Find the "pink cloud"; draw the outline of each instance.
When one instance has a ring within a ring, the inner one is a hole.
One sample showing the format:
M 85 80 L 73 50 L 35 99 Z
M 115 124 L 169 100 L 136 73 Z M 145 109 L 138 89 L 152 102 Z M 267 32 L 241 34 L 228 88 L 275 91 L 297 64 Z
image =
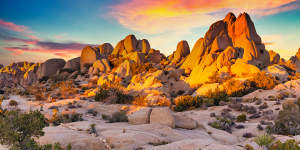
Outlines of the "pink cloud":
M 203 0 L 150 0 L 124 0 L 123 2 L 112 6 L 110 14 L 119 21 L 120 24 L 132 30 L 150 34 L 154 34 L 169 31 L 189 30 L 196 27 L 206 26 L 221 18 L 212 14 L 220 11 L 226 13 L 229 11 L 238 12 L 248 12 L 253 15 L 262 16 L 270 15 L 294 9 L 299 7 L 294 3 L 298 0 L 251 0 L 246 1 L 236 0 L 209 0 L 211 1 Z
M 11 22 L 7 22 L 1 19 L 0 20 L 0 27 L 10 30 L 17 32 L 30 33 L 32 33 L 28 28 L 22 25 L 17 25 Z

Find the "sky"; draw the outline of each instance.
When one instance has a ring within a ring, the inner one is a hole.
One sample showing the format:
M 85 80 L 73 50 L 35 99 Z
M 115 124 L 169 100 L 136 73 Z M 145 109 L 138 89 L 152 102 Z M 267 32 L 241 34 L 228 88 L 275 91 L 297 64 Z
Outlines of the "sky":
M 84 46 L 89 45 L 95 46 L 104 43 L 110 43 L 114 46 L 127 35 L 134 34 L 139 39 L 148 39 L 152 48 L 157 49 L 166 55 L 171 54 L 176 48 L 177 43 L 182 40 L 187 40 L 191 48 L 200 37 L 203 37 L 211 24 L 219 20 L 223 19 L 228 12 L 233 12 L 237 17 L 239 13 L 247 12 L 251 17 L 254 22 L 257 32 L 260 35 L 268 50 L 273 50 L 279 53 L 282 57 L 286 59 L 295 54 L 300 46 L 300 0 L 294 0 L 203 0 L 1 0 L 0 4 L 0 64 L 7 65 L 14 62 L 26 61 L 33 62 L 42 62 L 50 58 L 63 58 L 66 60 L 80 56 L 81 50 Z

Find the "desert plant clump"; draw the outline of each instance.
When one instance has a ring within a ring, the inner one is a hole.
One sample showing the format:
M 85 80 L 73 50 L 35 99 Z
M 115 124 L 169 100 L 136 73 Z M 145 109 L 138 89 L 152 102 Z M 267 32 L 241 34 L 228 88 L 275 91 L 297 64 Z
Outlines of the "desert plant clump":
M 95 101 L 99 102 L 103 102 L 113 104 L 131 104 L 134 98 L 133 96 L 124 92 L 120 87 L 112 85 L 111 82 L 109 85 L 109 83 L 107 84 L 103 84 L 99 89 L 95 96 Z
M 24 113 L 24 114 L 17 111 L 5 111 L 4 113 L 0 115 L 0 143 L 2 144 L 11 146 L 11 149 L 21 149 L 19 150 L 36 149 L 49 148 L 49 145 L 45 146 L 40 145 L 34 141 L 34 137 L 39 137 L 44 135 L 44 132 L 41 130 L 48 125 L 45 118 L 44 117 L 39 111 L 32 111 L 28 113 Z
M 299 109 L 294 109 L 299 107 L 288 106 L 290 107 L 285 106 L 279 113 L 278 116 L 274 122 L 274 125 L 269 125 L 267 128 L 267 132 L 270 133 L 285 135 L 299 135 L 300 133 L 300 114 Z M 296 105 L 295 103 L 294 105 Z
M 14 100 L 10 100 L 9 105 L 9 106 L 16 107 L 18 104 L 18 102 Z
M 278 81 L 273 76 L 269 75 L 268 74 L 264 72 L 260 72 L 260 73 L 255 74 L 252 78 L 248 80 L 250 83 L 251 87 L 253 87 L 259 89 L 271 89 L 275 87 L 278 83 Z
M 269 148 L 267 149 L 270 150 L 300 150 L 300 147 L 299 147 L 297 142 L 294 140 L 287 140 L 283 143 L 280 141 L 278 141 L 272 144 L 273 145 Z
M 102 117 L 104 120 L 108 120 L 109 123 L 122 122 L 128 122 L 128 118 L 125 111 L 118 111 L 120 112 L 116 112 L 111 115 L 113 116 L 104 115 L 103 113 Z
M 217 106 L 219 105 L 221 101 L 226 102 L 230 101 L 229 100 L 228 96 L 226 92 L 227 91 L 221 91 L 217 89 L 217 90 L 213 92 L 209 91 L 211 92 L 208 92 L 207 97 L 209 100 L 213 101 L 213 105 Z
M 189 96 L 180 96 L 175 99 L 175 104 L 174 111 L 182 111 L 189 110 L 201 107 L 201 106 L 203 103 L 203 99 L 200 97 L 194 97 L 187 95 Z
M 244 114 L 240 114 L 242 115 L 238 115 L 236 121 L 239 122 L 245 122 L 247 120 L 247 116 Z
M 254 149 L 251 145 L 247 144 L 244 146 L 244 149 L 247 150 L 254 150 Z
M 85 120 L 83 119 L 81 114 L 75 113 L 74 114 L 70 114 L 56 115 L 53 116 L 52 120 L 49 121 L 51 124 L 52 122 L 54 126 L 57 126 L 61 124 L 62 123 L 67 123 L 81 121 Z
M 254 140 L 256 144 L 260 146 L 260 147 L 264 147 L 269 148 L 273 142 L 274 141 L 274 137 L 268 134 L 264 134 L 260 135 L 256 137 L 255 138 Z
M 151 142 L 147 144 L 154 146 L 159 146 L 169 144 L 169 142 L 165 141 L 160 141 L 155 143 Z
M 231 129 L 234 125 L 235 123 L 230 119 L 223 117 L 216 117 L 216 120 L 212 122 L 209 122 L 208 125 L 214 128 L 226 131 L 229 133 L 233 132 L 232 131 L 232 129 Z

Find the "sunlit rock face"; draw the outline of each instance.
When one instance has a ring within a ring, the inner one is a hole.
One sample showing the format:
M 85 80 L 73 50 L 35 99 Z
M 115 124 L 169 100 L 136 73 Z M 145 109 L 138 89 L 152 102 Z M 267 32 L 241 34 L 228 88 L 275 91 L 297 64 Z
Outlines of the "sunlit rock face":
M 190 54 L 190 48 L 187 42 L 188 41 L 182 40 L 184 41 L 180 41 L 177 45 L 176 51 L 172 52 L 174 53 L 167 58 L 171 61 L 172 64 L 182 64 L 182 63 L 186 57 L 187 56 Z
M 299 47 L 298 51 L 295 56 L 293 56 L 285 63 L 286 65 L 287 66 L 297 72 L 300 72 L 300 49 Z
M 190 54 L 183 63 L 181 67 L 187 71 L 185 72 L 191 72 L 191 74 L 187 81 L 192 85 L 195 85 L 210 81 L 210 79 L 208 78 L 218 75 L 226 70 L 230 73 L 230 69 L 224 69 L 229 68 L 235 63 L 237 59 L 240 59 L 239 63 L 240 62 L 251 65 L 250 69 L 252 68 L 251 72 L 256 72 L 260 69 L 264 68 L 270 64 L 270 58 L 269 54 L 261 40 L 260 36 L 256 32 L 254 25 L 250 17 L 247 13 L 242 13 L 236 18 L 233 13 L 229 13 L 224 19 L 212 24 L 207 32 L 204 37 L 199 39 L 194 46 Z

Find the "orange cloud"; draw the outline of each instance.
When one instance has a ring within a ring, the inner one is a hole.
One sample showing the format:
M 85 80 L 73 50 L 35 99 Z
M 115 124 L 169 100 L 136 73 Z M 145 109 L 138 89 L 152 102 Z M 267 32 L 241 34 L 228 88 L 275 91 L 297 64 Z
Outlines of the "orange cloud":
M 130 29 L 144 33 L 150 34 L 161 33 L 166 31 L 183 30 L 188 30 L 192 28 L 208 25 L 214 21 L 220 18 L 212 14 L 221 12 L 227 13 L 228 11 L 239 12 L 245 11 L 255 15 L 262 16 L 269 15 L 277 13 L 294 9 L 298 7 L 296 3 L 293 3 L 298 0 L 243 0 L 245 1 L 237 0 L 212 0 L 208 1 L 204 0 L 138 0 L 124 0 L 124 2 L 115 5 L 110 8 L 112 8 L 110 14 L 116 18 L 122 25 Z

